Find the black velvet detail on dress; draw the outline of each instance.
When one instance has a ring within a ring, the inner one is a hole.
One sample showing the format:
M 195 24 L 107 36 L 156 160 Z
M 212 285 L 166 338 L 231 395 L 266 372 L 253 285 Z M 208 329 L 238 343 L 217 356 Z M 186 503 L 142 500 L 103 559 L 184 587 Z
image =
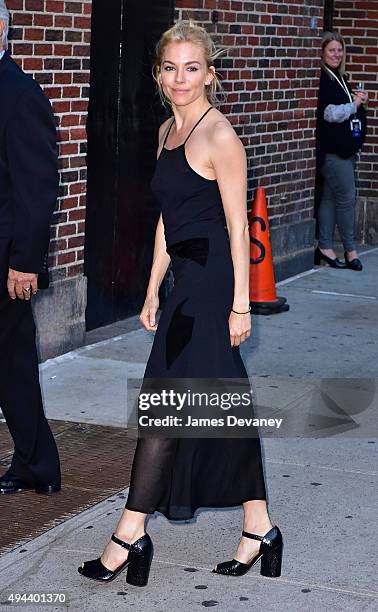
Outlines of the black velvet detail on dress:
M 182 314 L 182 308 L 187 299 L 186 299 L 178 304 L 173 314 L 167 331 L 166 340 L 166 356 L 167 368 L 169 369 L 190 341 L 192 337 L 194 317 L 189 316 Z
M 170 256 L 175 255 L 179 257 L 189 259 L 204 267 L 206 266 L 209 250 L 209 239 L 205 237 L 200 238 L 192 238 L 178 242 L 170 246 L 167 250 Z

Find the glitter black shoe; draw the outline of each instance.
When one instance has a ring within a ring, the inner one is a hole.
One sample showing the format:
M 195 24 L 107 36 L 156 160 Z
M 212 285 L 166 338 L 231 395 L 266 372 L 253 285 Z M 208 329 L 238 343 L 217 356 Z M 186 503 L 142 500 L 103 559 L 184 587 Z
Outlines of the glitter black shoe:
M 245 574 L 260 558 L 261 560 L 261 575 L 268 577 L 280 577 L 281 572 L 283 545 L 282 535 L 277 525 L 263 536 L 261 536 L 242 531 L 242 536 L 252 539 L 260 540 L 261 542 L 259 551 L 251 561 L 250 563 L 243 563 L 235 559 L 218 564 L 211 572 L 224 575 L 241 576 Z
M 150 568 L 153 555 L 153 547 L 151 539 L 149 535 L 145 534 L 132 544 L 122 541 L 113 534 L 111 540 L 129 551 L 128 558 L 117 568 L 113 571 L 105 567 L 101 561 L 101 558 L 84 562 L 82 567 L 78 567 L 78 572 L 85 577 L 102 582 L 110 582 L 116 578 L 122 571 L 128 568 L 126 582 L 132 585 L 139 586 L 147 586 Z

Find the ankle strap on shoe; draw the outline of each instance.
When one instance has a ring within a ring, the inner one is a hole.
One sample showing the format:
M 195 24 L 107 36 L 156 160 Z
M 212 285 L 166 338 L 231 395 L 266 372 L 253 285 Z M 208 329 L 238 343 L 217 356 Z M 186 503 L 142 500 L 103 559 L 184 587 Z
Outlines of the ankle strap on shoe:
M 131 545 L 128 543 L 119 539 L 114 533 L 111 537 L 111 540 L 122 547 L 128 550 L 130 549 Z
M 252 534 L 243 530 L 242 532 L 242 536 L 252 539 L 258 540 L 263 542 L 264 536 L 260 536 L 255 534 Z

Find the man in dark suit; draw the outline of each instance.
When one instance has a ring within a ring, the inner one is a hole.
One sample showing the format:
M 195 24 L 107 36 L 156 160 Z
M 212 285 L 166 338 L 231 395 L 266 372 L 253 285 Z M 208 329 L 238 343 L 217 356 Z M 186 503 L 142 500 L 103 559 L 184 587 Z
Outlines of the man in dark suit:
M 58 193 L 56 130 L 50 103 L 37 83 L 20 69 L 7 52 L 8 13 L 3 0 L 0 0 L 0 405 L 14 442 L 14 452 L 10 468 L 0 479 L 0 493 L 10 493 L 32 488 L 38 493 L 52 493 L 60 490 L 60 469 L 58 451 L 51 431 L 44 414 L 40 388 L 35 336 L 35 328 L 30 299 L 38 291 L 38 275 L 44 270 L 49 240 L 49 228 Z

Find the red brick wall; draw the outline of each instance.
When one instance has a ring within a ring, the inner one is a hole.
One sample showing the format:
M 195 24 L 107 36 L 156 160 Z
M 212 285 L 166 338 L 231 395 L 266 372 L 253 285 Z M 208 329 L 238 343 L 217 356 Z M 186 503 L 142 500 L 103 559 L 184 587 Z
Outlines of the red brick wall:
M 7 6 L 11 14 L 10 51 L 13 57 L 25 71 L 33 74 L 51 100 L 57 121 L 60 152 L 60 173 L 61 193 L 54 217 L 50 250 L 50 264 L 53 268 L 53 278 L 63 278 L 77 275 L 83 272 L 83 256 L 86 177 L 86 135 L 85 128 L 89 90 L 89 66 L 90 46 L 91 0 L 64 1 L 60 0 L 7 0 Z
M 272 227 L 312 217 L 314 180 L 314 131 L 318 73 L 319 44 L 322 28 L 324 0 L 281 0 L 270 2 L 238 0 L 176 0 L 176 18 L 193 18 L 207 27 L 221 44 L 236 46 L 219 65 L 227 97 L 222 109 L 232 122 L 246 147 L 250 166 L 249 203 L 257 183 L 267 189 Z M 61 173 L 61 195 L 54 218 L 50 261 L 55 279 L 83 273 L 83 259 L 86 174 L 86 138 L 85 127 L 89 89 L 89 67 L 91 0 L 6 0 L 11 16 L 10 51 L 26 72 L 32 73 L 42 86 L 52 102 L 58 125 Z M 377 44 L 378 0 L 335 0 L 334 29 L 340 30 L 348 42 L 348 68 L 352 82 L 363 81 L 369 90 L 369 135 L 359 167 L 360 195 L 373 198 L 377 187 L 378 120 L 377 99 Z M 218 23 L 212 23 L 212 11 L 217 11 Z
M 313 216 L 314 177 L 315 168 L 314 149 L 315 113 L 319 72 L 319 53 L 324 4 L 323 0 L 280 0 L 273 2 L 218 0 L 176 0 L 176 18 L 193 18 L 215 34 L 216 40 L 222 44 L 236 46 L 221 63 L 219 68 L 227 94 L 227 101 L 222 108 L 236 129 L 246 148 L 250 164 L 250 180 L 249 203 L 252 196 L 252 190 L 257 184 L 266 188 L 269 201 L 271 226 L 299 221 Z M 218 11 L 218 24 L 211 24 L 213 10 Z
M 226 58 L 221 60 L 219 71 L 222 75 L 227 99 L 222 109 L 227 115 L 245 144 L 250 164 L 249 203 L 256 184 L 266 187 L 269 200 L 271 226 L 312 218 L 314 182 L 314 133 L 318 72 L 319 40 L 322 26 L 323 0 L 295 0 L 272 2 L 221 0 L 176 0 L 176 18 L 192 17 L 206 26 L 221 44 L 235 45 Z M 91 0 L 65 2 L 61 0 L 7 0 L 12 22 L 11 53 L 25 70 L 34 74 L 51 100 L 58 122 L 61 159 L 61 185 L 62 193 L 54 220 L 50 261 L 56 279 L 82 273 L 83 259 L 86 174 L 85 157 L 86 141 L 85 126 L 88 98 Z M 218 24 L 212 24 L 212 13 L 215 9 L 218 13 Z M 317 22 L 311 27 L 311 18 L 317 18 Z
M 378 0 L 353 1 L 335 0 L 335 6 L 334 29 L 340 32 L 345 38 L 347 46 L 347 69 L 351 82 L 354 86 L 359 82 L 363 82 L 369 94 L 368 115 L 369 126 L 367 138 L 359 165 L 359 196 L 366 199 L 377 198 L 378 180 L 378 83 L 377 75 L 378 57 L 377 41 L 378 37 Z

